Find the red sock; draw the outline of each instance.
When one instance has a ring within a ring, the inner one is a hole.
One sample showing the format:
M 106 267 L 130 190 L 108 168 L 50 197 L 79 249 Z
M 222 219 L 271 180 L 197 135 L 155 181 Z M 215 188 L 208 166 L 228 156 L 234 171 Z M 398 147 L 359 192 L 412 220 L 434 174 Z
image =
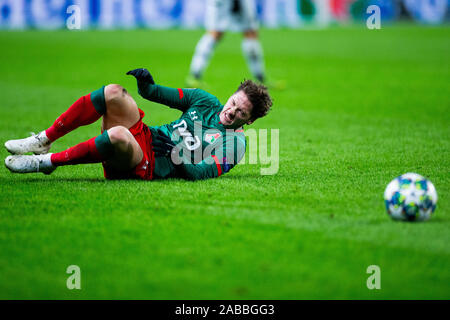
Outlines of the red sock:
M 86 163 L 96 163 L 101 162 L 105 160 L 105 156 L 100 153 L 96 146 L 95 141 L 95 137 L 88 140 L 68 149 L 61 152 L 52 154 L 51 159 L 52 164 L 56 166 L 69 165 L 81 164 Z
M 46 134 L 49 140 L 53 142 L 54 141 L 80 126 L 87 125 L 92 123 L 99 119 L 102 116 L 97 111 L 92 102 L 91 97 L 91 93 L 80 98 L 65 112 L 59 117 L 56 120 L 52 126 L 46 130 Z

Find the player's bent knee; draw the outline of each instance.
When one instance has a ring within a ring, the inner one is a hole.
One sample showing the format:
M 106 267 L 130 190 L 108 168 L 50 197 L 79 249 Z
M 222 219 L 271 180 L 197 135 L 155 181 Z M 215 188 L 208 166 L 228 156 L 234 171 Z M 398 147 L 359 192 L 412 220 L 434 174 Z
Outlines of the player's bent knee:
M 112 144 L 116 146 L 123 146 L 129 144 L 132 136 L 129 130 L 126 128 L 122 126 L 117 126 L 107 129 L 109 138 Z
M 107 130 L 109 138 L 111 143 L 114 147 L 115 153 L 114 158 L 108 160 L 108 164 L 121 170 L 125 168 L 132 168 L 136 166 L 142 159 L 143 155 L 142 151 L 131 133 L 126 127 L 120 126 L 116 126 Z
M 107 103 L 110 102 L 114 102 L 119 100 L 125 96 L 126 91 L 121 85 L 115 84 L 110 84 L 105 87 L 104 92 L 105 96 L 105 100 Z

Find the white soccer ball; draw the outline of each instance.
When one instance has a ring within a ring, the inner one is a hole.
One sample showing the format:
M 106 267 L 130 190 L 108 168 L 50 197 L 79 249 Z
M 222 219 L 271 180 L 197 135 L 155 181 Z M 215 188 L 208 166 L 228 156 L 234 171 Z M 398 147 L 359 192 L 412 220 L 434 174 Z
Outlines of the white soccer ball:
M 384 193 L 384 196 L 387 212 L 394 220 L 409 221 L 424 221 L 429 219 L 434 211 L 435 210 L 438 197 L 434 185 L 428 180 L 419 174 L 413 173 L 406 173 L 396 178 L 389 183 Z

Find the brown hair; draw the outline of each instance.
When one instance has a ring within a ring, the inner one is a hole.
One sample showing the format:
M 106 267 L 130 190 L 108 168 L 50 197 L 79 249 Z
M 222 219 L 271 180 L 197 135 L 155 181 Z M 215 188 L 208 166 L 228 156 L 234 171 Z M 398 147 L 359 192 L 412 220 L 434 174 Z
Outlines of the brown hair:
M 269 112 L 272 105 L 272 99 L 269 94 L 267 89 L 264 85 L 255 83 L 251 80 L 244 80 L 240 85 L 236 91 L 237 92 L 242 90 L 246 95 L 253 107 L 251 120 L 253 121 L 259 118 L 263 117 Z

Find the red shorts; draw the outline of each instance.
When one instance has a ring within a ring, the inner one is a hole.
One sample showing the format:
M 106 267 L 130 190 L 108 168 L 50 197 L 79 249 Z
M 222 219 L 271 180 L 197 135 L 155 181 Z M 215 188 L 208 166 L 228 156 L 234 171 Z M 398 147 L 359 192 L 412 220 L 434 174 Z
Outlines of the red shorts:
M 136 140 L 143 151 L 143 158 L 139 164 L 134 168 L 128 171 L 119 171 L 109 167 L 103 161 L 104 175 L 106 179 L 132 179 L 153 180 L 154 164 L 155 164 L 154 157 L 154 153 L 152 149 L 152 137 L 150 129 L 141 121 L 146 114 L 139 108 L 140 118 L 137 123 L 132 126 L 129 130 Z

